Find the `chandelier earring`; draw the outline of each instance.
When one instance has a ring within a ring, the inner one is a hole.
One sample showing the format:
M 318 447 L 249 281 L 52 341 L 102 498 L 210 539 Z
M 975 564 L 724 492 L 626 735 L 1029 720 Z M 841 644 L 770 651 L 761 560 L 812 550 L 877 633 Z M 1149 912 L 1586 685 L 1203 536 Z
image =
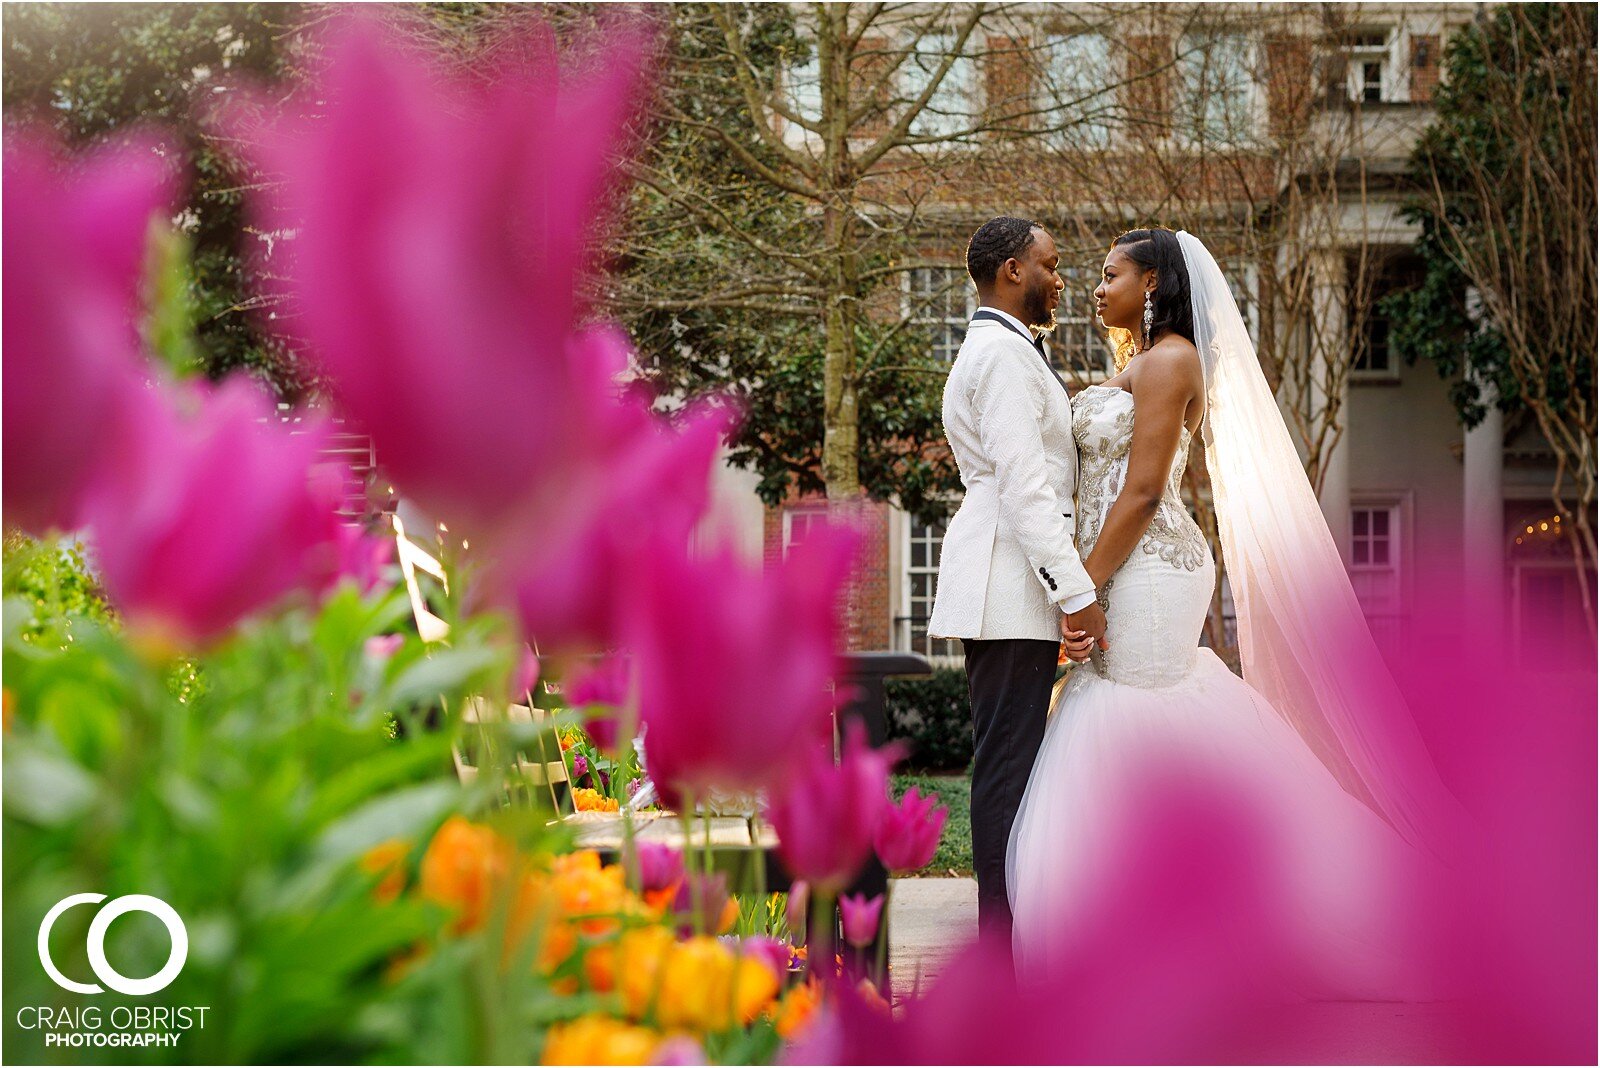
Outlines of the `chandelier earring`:
M 1154 317 L 1152 295 L 1148 290 L 1145 298 L 1142 325 L 1142 348 L 1148 348 L 1150 344 L 1150 333 L 1153 325 Z

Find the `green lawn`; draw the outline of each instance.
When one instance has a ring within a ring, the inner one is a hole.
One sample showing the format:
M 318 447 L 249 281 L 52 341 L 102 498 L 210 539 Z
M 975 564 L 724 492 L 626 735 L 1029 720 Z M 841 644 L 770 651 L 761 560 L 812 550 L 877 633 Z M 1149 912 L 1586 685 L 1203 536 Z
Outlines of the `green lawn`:
M 892 778 L 894 796 L 898 799 L 908 789 L 914 786 L 924 795 L 936 792 L 949 812 L 938 851 L 930 865 L 916 874 L 922 876 L 969 876 L 973 875 L 970 814 L 970 777 L 966 774 L 951 775 L 895 774 Z

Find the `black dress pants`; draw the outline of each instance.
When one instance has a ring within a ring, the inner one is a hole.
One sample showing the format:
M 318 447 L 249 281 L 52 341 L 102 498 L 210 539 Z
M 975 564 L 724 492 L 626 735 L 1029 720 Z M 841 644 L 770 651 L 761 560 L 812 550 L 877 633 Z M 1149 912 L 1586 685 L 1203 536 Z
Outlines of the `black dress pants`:
M 1049 702 L 1058 664 L 1059 642 L 1029 639 L 974 640 L 962 639 L 974 725 L 974 751 L 971 798 L 973 858 L 978 885 L 980 934 L 1009 951 L 1012 921 L 1006 886 L 1006 853 L 1010 832 L 1044 734 Z

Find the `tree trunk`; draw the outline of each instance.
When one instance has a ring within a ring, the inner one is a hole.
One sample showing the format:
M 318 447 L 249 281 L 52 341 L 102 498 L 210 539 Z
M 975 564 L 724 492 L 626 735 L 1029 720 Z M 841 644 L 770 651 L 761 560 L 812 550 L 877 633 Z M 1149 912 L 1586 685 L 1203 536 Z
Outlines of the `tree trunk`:
M 829 501 L 854 500 L 860 492 L 858 433 L 858 405 L 856 371 L 856 340 L 853 327 L 853 298 L 844 292 L 830 295 L 825 324 L 824 410 L 822 473 Z

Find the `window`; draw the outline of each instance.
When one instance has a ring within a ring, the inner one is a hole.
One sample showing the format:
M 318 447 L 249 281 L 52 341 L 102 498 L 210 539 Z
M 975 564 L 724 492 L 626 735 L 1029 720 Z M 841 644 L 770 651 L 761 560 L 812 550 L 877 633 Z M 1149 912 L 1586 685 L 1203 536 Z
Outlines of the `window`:
M 1368 28 L 1354 31 L 1348 35 L 1345 46 L 1346 66 L 1346 92 L 1350 102 L 1379 103 L 1399 99 L 1395 82 L 1391 75 L 1394 68 L 1394 35 L 1389 28 Z
M 785 558 L 793 548 L 804 543 L 811 531 L 827 522 L 829 516 L 825 506 L 803 506 L 786 509 L 783 515 L 783 544 Z
M 933 337 L 933 355 L 945 362 L 953 361 L 963 341 L 972 315 L 976 308 L 976 295 L 964 268 L 954 267 L 921 267 L 908 271 L 906 317 L 911 323 L 927 328 Z
M 1368 292 L 1360 293 L 1354 285 L 1346 301 L 1351 310 L 1350 325 L 1352 343 L 1351 366 L 1354 381 L 1399 381 L 1399 361 L 1390 346 L 1390 322 L 1383 305 L 1383 298 L 1393 293 L 1413 288 L 1422 283 L 1424 267 L 1420 259 L 1411 255 L 1395 255 L 1378 266 Z M 1353 261 L 1347 269 L 1347 277 L 1359 278 L 1359 265 Z
M 976 64 L 972 57 L 962 56 L 954 62 L 923 108 L 911 123 L 910 132 L 916 136 L 951 137 L 969 129 L 975 124 L 978 83 Z M 902 95 L 907 106 L 921 97 L 954 47 L 956 37 L 947 33 L 920 36 L 900 69 Z
M 784 70 L 784 103 L 791 109 L 808 120 L 819 119 L 822 108 L 820 66 L 816 51 L 812 48 L 808 57 L 803 62 L 793 63 Z M 804 133 L 799 127 L 794 127 L 795 133 Z
M 1096 34 L 1072 34 L 1068 35 L 1049 35 L 1044 38 L 1041 57 L 1043 98 L 1040 106 L 1052 114 L 1045 120 L 1049 128 L 1048 141 L 1060 148 L 1105 148 L 1111 144 L 1111 128 L 1105 116 L 1113 102 L 1105 87 L 1114 80 L 1108 76 L 1111 68 L 1107 38 Z
M 1399 625 L 1402 613 L 1400 525 L 1400 508 L 1398 504 L 1359 505 L 1352 509 L 1350 567 L 1352 585 L 1380 647 L 1391 648 L 1399 637 Z
M 939 558 L 945 529 L 945 523 L 926 524 L 918 522 L 914 517 L 908 517 L 905 550 L 905 572 L 902 597 L 902 613 L 896 620 L 896 639 L 903 649 L 932 657 L 953 657 L 962 655 L 959 640 L 932 639 L 928 636 L 927 625 L 932 612 L 937 586 Z
M 1180 89 L 1180 129 L 1194 143 L 1238 144 L 1248 139 L 1251 132 L 1254 90 L 1252 72 L 1253 49 L 1250 40 L 1244 35 L 1227 34 L 1184 38 L 1178 65 L 1178 81 Z

